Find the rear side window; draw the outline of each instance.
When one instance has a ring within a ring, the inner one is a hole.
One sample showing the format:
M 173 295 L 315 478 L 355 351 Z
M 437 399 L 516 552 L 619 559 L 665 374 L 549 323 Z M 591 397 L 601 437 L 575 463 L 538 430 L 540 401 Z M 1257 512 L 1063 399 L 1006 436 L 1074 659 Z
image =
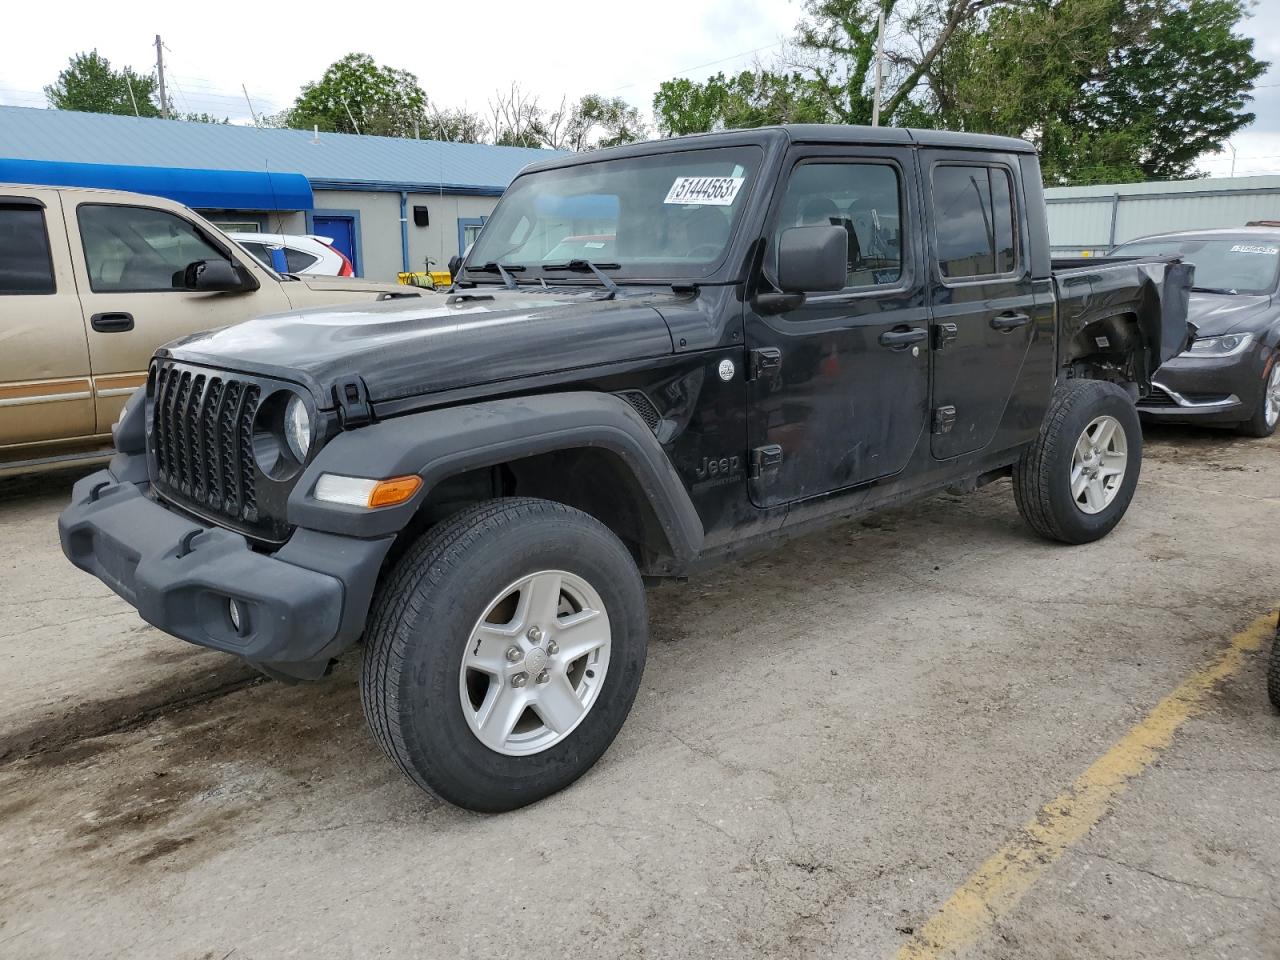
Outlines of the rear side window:
M 935 238 L 938 263 L 943 277 L 949 279 L 990 276 L 1011 273 L 1017 266 L 1015 215 L 1012 184 L 1008 171 L 1000 167 L 956 165 L 947 164 L 935 167 L 933 175 Z
M 319 258 L 308 253 L 293 248 L 285 247 L 285 257 L 289 273 L 299 273 L 317 262 Z
M 97 292 L 143 292 L 181 289 L 185 268 L 192 262 L 203 260 L 228 260 L 227 256 L 204 237 L 192 223 L 177 215 L 154 208 L 113 205 L 82 204 L 78 210 L 79 225 L 92 291 Z
M 28 295 L 51 294 L 55 292 L 55 284 L 43 209 L 32 205 L 0 204 L 0 295 Z

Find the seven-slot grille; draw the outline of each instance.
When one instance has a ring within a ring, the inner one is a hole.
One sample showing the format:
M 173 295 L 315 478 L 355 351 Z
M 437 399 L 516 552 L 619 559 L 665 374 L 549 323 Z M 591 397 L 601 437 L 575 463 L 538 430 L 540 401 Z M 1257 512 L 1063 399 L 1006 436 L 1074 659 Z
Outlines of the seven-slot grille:
M 258 520 L 253 445 L 254 420 L 261 397 L 259 385 L 219 373 L 205 372 L 163 362 L 157 368 L 152 396 L 153 411 L 151 439 L 156 480 L 165 492 L 206 512 L 211 510 L 239 522 L 253 524 Z

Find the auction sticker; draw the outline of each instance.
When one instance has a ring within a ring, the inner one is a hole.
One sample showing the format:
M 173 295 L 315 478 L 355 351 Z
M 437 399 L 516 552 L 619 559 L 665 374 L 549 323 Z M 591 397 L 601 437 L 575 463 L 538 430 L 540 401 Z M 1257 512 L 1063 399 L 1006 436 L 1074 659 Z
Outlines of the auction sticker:
M 677 177 L 663 202 L 667 204 L 728 206 L 732 204 L 745 181 L 744 177 L 686 177 Z
M 1267 255 L 1275 255 L 1280 254 L 1280 247 L 1251 244 L 1233 244 L 1229 252 L 1238 253 L 1256 254 Z

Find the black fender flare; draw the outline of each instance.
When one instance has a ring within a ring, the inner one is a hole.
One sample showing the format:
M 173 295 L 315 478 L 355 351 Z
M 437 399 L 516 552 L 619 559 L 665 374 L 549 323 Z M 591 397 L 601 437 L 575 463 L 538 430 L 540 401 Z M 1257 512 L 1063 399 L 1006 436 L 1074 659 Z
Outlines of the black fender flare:
M 306 469 L 287 500 L 289 521 L 302 528 L 365 538 L 393 535 L 405 527 L 435 485 L 459 473 L 543 453 L 576 448 L 601 448 L 617 455 L 636 478 L 661 526 L 674 558 L 688 562 L 702 551 L 704 528 L 685 488 L 655 436 L 631 406 L 613 394 L 577 391 L 484 401 L 401 416 L 342 433 L 328 442 Z M 312 496 L 317 482 L 324 472 L 381 479 L 416 474 L 424 478 L 421 490 L 406 504 L 373 510 L 319 501 Z

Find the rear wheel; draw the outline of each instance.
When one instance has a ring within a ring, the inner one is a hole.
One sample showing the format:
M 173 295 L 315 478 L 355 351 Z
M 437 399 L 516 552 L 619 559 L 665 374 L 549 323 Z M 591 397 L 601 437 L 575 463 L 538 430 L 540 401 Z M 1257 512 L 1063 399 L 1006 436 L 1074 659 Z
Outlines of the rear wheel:
M 1128 507 L 1137 484 L 1142 458 L 1142 435 L 1138 414 L 1130 397 L 1122 388 L 1109 382 L 1081 379 L 1065 381 L 1055 392 L 1038 437 L 1015 466 L 1013 475 L 1016 503 L 1025 521 L 1044 537 L 1078 545 L 1100 539 L 1118 524 Z
M 629 712 L 642 676 L 647 640 L 647 611 L 641 578 L 628 550 L 607 527 L 578 510 L 545 500 L 507 499 L 472 506 L 425 534 L 400 560 L 375 605 L 368 632 L 362 672 L 362 698 L 367 719 L 379 744 L 414 783 L 445 800 L 471 810 L 494 812 L 523 806 L 564 788 L 589 769 L 614 739 Z
M 1237 428 L 1243 435 L 1259 438 L 1266 438 L 1274 434 L 1280 421 L 1280 356 L 1273 361 L 1269 375 L 1266 380 L 1256 408 L 1251 418 L 1241 423 Z

